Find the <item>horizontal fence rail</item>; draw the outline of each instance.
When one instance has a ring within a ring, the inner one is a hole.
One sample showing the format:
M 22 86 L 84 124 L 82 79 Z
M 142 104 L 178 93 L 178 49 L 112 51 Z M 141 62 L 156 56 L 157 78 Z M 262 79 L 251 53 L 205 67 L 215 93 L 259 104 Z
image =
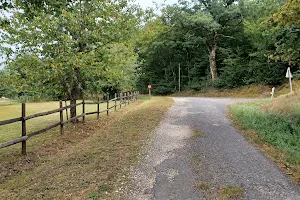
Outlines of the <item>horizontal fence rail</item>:
M 22 143 L 22 154 L 26 155 L 26 141 L 30 138 L 37 135 L 44 133 L 49 130 L 54 128 L 60 126 L 60 133 L 63 134 L 64 130 L 64 125 L 70 122 L 78 120 L 82 117 L 82 122 L 85 122 L 85 117 L 88 115 L 92 115 L 97 114 L 97 119 L 101 118 L 100 117 L 100 113 L 107 113 L 109 116 L 109 110 L 113 109 L 117 110 L 117 107 L 122 108 L 122 105 L 126 106 L 130 104 L 130 102 L 138 100 L 139 95 L 139 91 L 129 92 L 115 94 L 113 99 L 109 99 L 109 94 L 107 94 L 105 101 L 100 101 L 99 96 L 96 101 L 92 102 L 87 102 L 83 100 L 79 103 L 68 105 L 65 100 L 65 104 L 64 108 L 62 99 L 59 103 L 59 108 L 54 110 L 38 113 L 32 115 L 26 116 L 26 104 L 22 102 L 21 117 L 0 121 L 0 126 L 6 125 L 18 122 L 22 122 L 21 136 L 18 138 L 0 144 L 0 149 L 3 148 L 20 143 Z M 56 113 L 60 113 L 59 118 L 59 122 L 58 122 L 40 130 L 35 131 L 31 133 L 27 134 L 26 121 L 34 119 L 40 117 L 50 115 Z M 76 116 L 71 118 L 68 117 L 68 109 L 80 106 L 82 106 L 82 114 Z M 91 112 L 85 112 L 85 105 L 97 105 L 97 111 Z M 106 104 L 106 109 L 100 111 L 100 104 Z M 67 111 L 66 112 L 67 119 L 65 121 L 63 115 L 63 111 Z

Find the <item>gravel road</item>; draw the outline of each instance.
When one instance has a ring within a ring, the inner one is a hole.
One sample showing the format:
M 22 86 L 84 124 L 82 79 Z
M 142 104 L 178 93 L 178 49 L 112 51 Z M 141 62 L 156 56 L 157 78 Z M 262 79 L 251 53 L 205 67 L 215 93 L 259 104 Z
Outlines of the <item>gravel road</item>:
M 244 193 L 241 199 L 262 200 L 300 200 L 300 186 L 289 182 L 287 178 L 277 166 L 254 147 L 239 133 L 233 128 L 226 116 L 227 105 L 244 100 L 212 98 L 174 98 L 175 103 L 166 114 L 165 118 L 156 129 L 152 143 L 149 147 L 143 159 L 134 170 L 134 178 L 135 187 L 128 195 L 128 199 L 133 200 L 151 199 L 156 200 L 183 200 L 216 199 L 221 198 L 221 188 L 232 187 L 242 189 Z M 195 137 L 195 133 L 199 133 L 199 137 Z M 196 187 L 198 184 L 200 188 Z

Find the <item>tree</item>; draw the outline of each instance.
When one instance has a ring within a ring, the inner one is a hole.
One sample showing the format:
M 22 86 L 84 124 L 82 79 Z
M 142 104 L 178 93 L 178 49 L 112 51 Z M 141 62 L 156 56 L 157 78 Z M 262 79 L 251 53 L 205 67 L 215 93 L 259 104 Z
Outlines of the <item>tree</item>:
M 283 4 L 277 12 L 272 15 L 271 19 L 269 19 L 269 27 L 272 27 L 274 32 L 277 36 L 275 45 L 277 50 L 273 54 L 269 57 L 277 61 L 282 61 L 286 62 L 291 66 L 296 66 L 296 65 L 300 66 L 300 25 L 300 0 L 288 0 Z
M 11 83 L 13 82 L 15 77 L 10 76 L 10 75 L 9 71 L 5 70 L 0 70 L 0 97 L 4 97 L 13 98 L 17 96 L 17 91 L 16 87 Z
M 239 29 L 242 24 L 242 16 L 238 6 L 234 2 L 233 0 L 198 0 L 196 4 L 193 9 L 196 11 L 196 15 L 191 15 L 191 22 L 193 27 L 194 25 L 193 33 L 197 34 L 202 38 L 206 45 L 207 49 L 209 53 L 210 69 L 212 80 L 215 81 L 218 77 L 217 69 L 216 54 L 220 41 L 220 39 L 225 37 L 229 38 L 233 38 L 231 34 L 235 31 L 240 31 Z
M 9 25 L 5 26 L 5 34 L 2 40 L 2 44 L 8 44 L 18 49 L 5 48 L 5 52 L 12 63 L 7 65 L 14 66 L 14 57 L 18 57 L 25 62 L 21 64 L 26 65 L 34 59 L 40 64 L 37 67 L 39 72 L 38 79 L 51 85 L 61 97 L 70 99 L 72 104 L 75 104 L 77 99 L 82 97 L 85 91 L 91 91 L 92 85 L 100 92 L 108 92 L 103 90 L 108 88 L 101 84 L 91 84 L 96 77 L 104 81 L 108 79 L 112 80 L 110 76 L 116 76 L 108 72 L 109 68 L 107 65 L 111 59 L 105 55 L 117 44 L 122 41 L 127 41 L 135 32 L 140 21 L 141 12 L 139 8 L 125 0 L 115 1 L 103 0 L 81 0 L 71 1 L 67 0 L 63 1 L 56 0 L 52 1 L 43 0 L 33 1 L 23 1 L 19 0 L 14 6 L 13 16 L 9 20 Z M 71 117 L 76 116 L 76 106 L 71 111 Z M 22 59 L 24 56 L 31 59 Z M 37 9 L 36 5 L 41 5 Z
M 150 82 L 153 86 L 153 91 L 159 93 L 167 94 L 177 90 L 178 80 L 178 66 L 180 63 L 181 69 L 181 84 L 184 89 L 200 90 L 211 85 L 224 88 L 231 88 L 255 83 L 268 84 L 279 84 L 283 79 L 285 63 L 277 63 L 270 59 L 270 55 L 274 54 L 279 41 L 278 34 L 273 30 L 265 26 L 265 21 L 281 7 L 281 0 L 268 0 L 264 1 L 256 0 L 243 0 L 236 2 L 232 1 L 202 0 L 192 2 L 182 1 L 180 5 L 168 6 L 163 9 L 161 14 L 157 19 L 157 26 L 150 26 L 154 30 L 160 30 L 155 33 L 155 37 L 148 37 L 146 42 L 142 43 L 139 53 L 139 75 L 138 84 L 141 88 L 145 88 Z M 209 79 L 217 80 L 212 83 Z M 287 37 L 291 39 L 294 37 Z M 209 73 L 211 78 L 208 77 Z

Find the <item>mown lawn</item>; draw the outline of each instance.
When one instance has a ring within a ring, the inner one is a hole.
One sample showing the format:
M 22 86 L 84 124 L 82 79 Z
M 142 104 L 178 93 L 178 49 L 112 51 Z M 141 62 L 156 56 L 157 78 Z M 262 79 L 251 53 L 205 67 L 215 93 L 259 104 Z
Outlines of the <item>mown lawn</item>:
M 60 121 L 59 113 L 49 115 L 28 120 L 26 123 L 27 132 L 28 134 L 35 131 L 45 128 L 50 125 L 56 123 Z M 3 103 L 0 106 L 0 121 L 20 117 L 21 115 L 21 104 L 15 102 L 12 104 L 9 102 Z M 21 136 L 21 122 L 15 123 L 3 126 L 0 126 L 0 143 L 5 142 L 10 140 Z M 26 103 L 26 116 L 42 112 L 53 110 L 59 108 L 59 102 L 55 101 L 51 102 L 31 103 Z M 97 111 L 97 105 L 85 105 L 86 112 L 90 112 Z M 77 106 L 77 115 L 82 114 L 82 106 Z M 105 110 L 107 105 L 105 104 L 101 104 L 100 107 L 101 110 Z M 88 116 L 88 119 L 95 119 L 97 115 Z M 64 110 L 64 120 L 66 120 L 66 113 Z M 101 116 L 105 116 L 107 114 L 102 112 Z M 115 102 L 110 102 L 111 107 Z M 53 131 L 58 133 L 58 128 Z M 114 109 L 111 109 L 110 112 L 114 112 Z M 65 103 L 62 104 L 65 106 Z
M 230 107 L 232 118 L 237 125 L 242 128 L 244 133 L 255 142 L 257 146 L 275 161 L 280 164 L 280 167 L 286 170 L 289 175 L 291 175 L 296 182 L 300 182 L 300 113 L 298 108 L 299 106 L 298 102 L 291 100 L 291 97 L 287 97 L 272 101 L 269 100 L 239 104 L 234 105 Z
M 64 135 L 60 136 L 59 133 L 51 133 L 39 136 L 40 139 L 35 139 L 29 142 L 28 156 L 21 156 L 19 151 L 15 151 L 9 148 L 0 150 L 0 199 L 109 199 L 121 199 L 128 181 L 131 166 L 136 162 L 140 155 L 142 146 L 148 143 L 151 133 L 161 120 L 168 109 L 173 103 L 172 99 L 159 97 L 155 97 L 150 100 L 140 100 L 131 104 L 125 108 L 112 113 L 107 117 L 103 117 L 99 120 L 89 120 L 84 124 L 70 125 Z M 56 102 L 48 104 L 55 106 Z

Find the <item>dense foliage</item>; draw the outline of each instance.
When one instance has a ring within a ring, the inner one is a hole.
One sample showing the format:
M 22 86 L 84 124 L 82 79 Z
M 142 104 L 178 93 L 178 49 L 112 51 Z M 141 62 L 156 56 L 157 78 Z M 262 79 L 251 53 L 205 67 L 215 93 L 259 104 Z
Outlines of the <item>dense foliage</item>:
M 153 85 L 154 92 L 160 94 L 167 94 L 182 90 L 200 90 L 210 87 L 231 88 L 252 84 L 264 84 L 273 85 L 280 84 L 284 79 L 286 68 L 290 66 L 293 72 L 298 71 L 300 66 L 300 27 L 299 0 L 180 0 L 178 4 L 165 6 L 159 14 L 152 12 L 144 12 L 130 0 L 120 0 L 116 1 L 104 0 L 14 0 L 0 0 L 0 11 L 2 15 L 0 19 L 0 52 L 7 57 L 6 68 L 0 72 L 0 96 L 15 97 L 19 95 L 23 95 L 46 99 L 58 99 L 62 98 L 75 99 L 91 93 L 105 93 L 132 89 L 136 87 L 141 90 L 146 90 L 148 84 Z
M 136 57 L 134 50 L 134 42 L 131 38 L 137 30 L 140 23 L 141 9 L 125 0 L 114 1 L 84 0 L 73 1 L 69 0 L 62 1 L 58 0 L 49 1 L 39 0 L 17 1 L 6 9 L 13 16 L 2 17 L 2 32 L 1 36 L 2 50 L 8 59 L 6 66 L 6 73 L 10 73 L 12 78 L 20 93 L 31 96 L 38 96 L 51 99 L 66 98 L 73 100 L 80 98 L 86 93 L 105 93 L 118 90 L 133 89 L 135 82 L 135 76 L 134 72 Z
M 293 71 L 297 71 L 300 66 L 299 61 L 300 52 L 299 33 L 299 0 L 268 0 L 264 1 L 256 0 L 241 0 L 237 1 L 229 0 L 198 0 L 191 2 L 182 0 L 179 5 L 165 7 L 161 16 L 148 25 L 154 30 L 154 26 L 160 28 L 150 42 L 146 41 L 141 45 L 139 53 L 139 75 L 138 86 L 145 89 L 147 84 L 153 84 L 155 92 L 163 94 L 172 93 L 179 90 L 179 70 L 181 90 L 201 90 L 210 86 L 226 88 L 232 88 L 244 85 L 255 84 L 264 84 L 273 85 L 280 84 L 284 79 L 286 68 L 291 65 Z

